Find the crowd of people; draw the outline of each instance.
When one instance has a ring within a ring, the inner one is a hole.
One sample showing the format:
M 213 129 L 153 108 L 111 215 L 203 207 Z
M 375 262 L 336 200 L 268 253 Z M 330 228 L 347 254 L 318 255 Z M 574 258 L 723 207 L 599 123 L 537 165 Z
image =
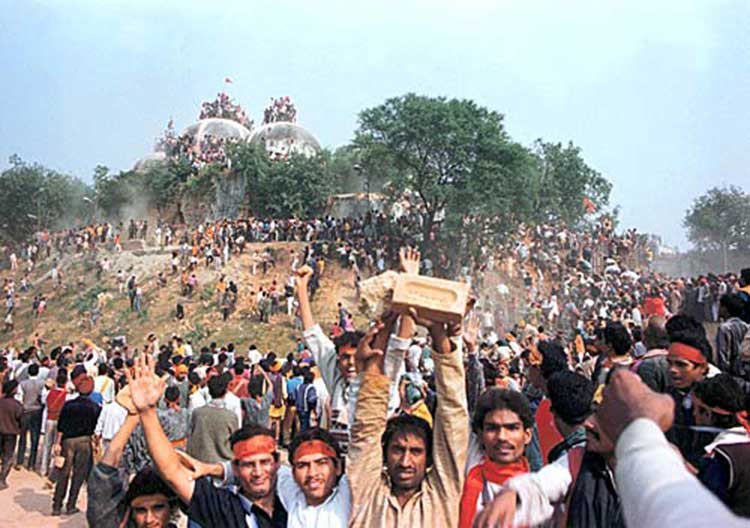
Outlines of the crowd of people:
M 288 96 L 277 98 L 271 98 L 269 104 L 264 111 L 263 124 L 267 124 L 277 122 L 284 122 L 295 123 L 297 119 L 297 110 L 294 104 Z
M 745 526 L 750 515 L 750 424 L 747 417 L 750 387 L 750 271 L 677 280 L 641 269 L 635 252 L 648 250 L 634 230 L 618 236 L 603 223 L 581 233 L 560 225 L 523 228 L 496 252 L 464 257 L 459 274 L 475 291 L 463 321 L 441 322 L 414 310 L 386 314 L 358 332 L 349 311 L 339 303 L 336 321 L 316 322 L 311 303 L 325 276 L 326 262 L 335 258 L 357 278 L 397 267 L 401 274 L 442 274 L 449 267 L 439 255 L 435 263 L 406 246 L 420 242 L 421 227 L 415 217 L 395 221 L 384 216 L 360 220 L 235 220 L 185 227 L 157 225 L 152 236 L 144 223 L 128 224 L 128 238 L 152 237 L 155 244 L 175 247 L 170 265 L 189 296 L 197 285 L 189 279 L 198 266 L 221 268 L 250 241 L 303 240 L 306 249 L 290 254 L 290 282 L 259 292 L 259 320 L 267 323 L 286 297 L 301 334 L 294 349 L 279 355 L 250 346 L 245 353 L 231 343 L 202 346 L 175 333 L 163 342 L 153 333 L 138 347 L 115 340 L 102 347 L 88 340 L 50 348 L 39 338 L 26 350 L 5 349 L 0 357 L 3 393 L 0 399 L 0 488 L 6 488 L 14 467 L 38 471 L 53 489 L 52 515 L 78 513 L 78 494 L 87 480 L 87 519 L 92 526 L 167 526 L 187 517 L 189 526 L 579 526 Z M 76 251 L 110 241 L 125 229 L 93 226 L 62 238 Z M 515 278 L 523 285 L 519 305 L 528 305 L 519 321 L 501 309 Z M 222 273 L 216 287 L 219 306 L 236 303 L 236 286 Z M 275 267 L 275 255 L 270 250 L 250 260 L 265 272 Z M 50 254 L 40 240 L 37 251 L 22 256 L 34 260 Z M 717 322 L 715 342 L 710 344 L 704 324 Z
M 206 101 L 201 104 L 201 109 L 198 118 L 200 120 L 212 118 L 218 118 L 234 120 L 244 126 L 251 131 L 253 127 L 253 122 L 239 104 L 235 104 L 231 98 L 227 93 L 222 91 L 218 93 L 216 99 L 212 101 Z

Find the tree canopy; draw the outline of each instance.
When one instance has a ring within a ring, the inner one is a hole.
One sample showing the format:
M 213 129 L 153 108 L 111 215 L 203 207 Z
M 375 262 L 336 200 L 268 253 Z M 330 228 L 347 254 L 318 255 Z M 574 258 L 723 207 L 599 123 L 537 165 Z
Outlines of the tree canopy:
M 354 144 L 363 159 L 379 160 L 381 166 L 391 164 L 395 169 L 388 179 L 395 197 L 411 191 L 416 197 L 423 219 L 425 241 L 440 217 L 454 231 L 473 230 L 472 241 L 483 244 L 487 235 L 499 237 L 523 223 L 557 220 L 579 223 L 588 212 L 608 204 L 610 183 L 584 162 L 579 148 L 570 143 L 566 146 L 538 141 L 531 150 L 512 140 L 503 126 L 503 115 L 478 105 L 473 101 L 409 94 L 386 100 L 382 105 L 361 111 Z
M 750 196 L 739 188 L 734 186 L 727 187 L 713 187 L 694 201 L 691 207 L 687 210 L 682 224 L 687 230 L 688 239 L 700 250 L 719 250 L 725 252 L 729 250 L 745 250 L 750 248 Z

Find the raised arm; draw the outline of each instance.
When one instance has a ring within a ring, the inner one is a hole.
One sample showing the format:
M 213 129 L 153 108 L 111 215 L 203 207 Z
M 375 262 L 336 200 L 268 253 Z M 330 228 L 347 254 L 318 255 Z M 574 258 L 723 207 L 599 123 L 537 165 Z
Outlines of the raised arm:
M 387 413 L 389 379 L 383 374 L 383 351 L 371 348 L 376 334 L 385 327 L 381 322 L 369 329 L 366 335 L 360 340 L 357 352 L 357 365 L 362 381 L 356 408 L 356 417 L 351 429 L 351 438 L 349 448 L 347 473 L 352 492 L 353 503 L 352 518 L 356 517 L 358 509 L 367 504 L 370 492 L 376 489 L 381 476 L 383 457 L 380 441 L 386 425 Z
M 87 486 L 87 508 L 86 515 L 90 526 L 119 526 L 119 505 L 126 493 L 126 483 L 119 474 L 119 467 L 125 445 L 138 423 L 138 415 L 129 415 L 120 429 L 112 440 L 109 447 L 99 463 L 95 465 L 90 474 Z
M 436 486 L 441 489 L 451 518 L 458 520 L 458 505 L 464 483 L 464 470 L 469 442 L 469 420 L 466 401 L 465 380 L 459 339 L 455 345 L 448 336 L 460 336 L 462 332 L 461 325 L 447 325 L 426 319 L 419 319 L 413 308 L 411 312 L 417 325 L 428 327 L 434 346 L 435 377 L 437 392 L 437 405 L 433 435 L 434 470 L 429 477 Z
M 122 458 L 124 449 L 132 433 L 138 424 L 139 418 L 137 414 L 128 414 L 125 421 L 120 429 L 112 439 L 107 450 L 101 458 L 100 463 L 112 467 L 118 467 Z M 117 405 L 115 402 L 111 405 Z
M 296 286 L 300 312 L 303 328 L 306 331 L 315 326 L 315 323 L 309 298 L 309 282 L 313 274 L 313 269 L 306 265 L 296 270 Z
M 131 396 L 140 418 L 149 451 L 156 467 L 164 480 L 170 485 L 181 500 L 187 504 L 191 502 L 196 483 L 189 478 L 189 472 L 181 463 L 175 449 L 171 444 L 160 424 L 157 413 L 157 406 L 166 385 L 167 377 L 157 378 L 154 373 L 154 361 L 148 353 L 138 357 L 135 361 L 135 378 L 126 370 L 126 374 L 131 390 Z

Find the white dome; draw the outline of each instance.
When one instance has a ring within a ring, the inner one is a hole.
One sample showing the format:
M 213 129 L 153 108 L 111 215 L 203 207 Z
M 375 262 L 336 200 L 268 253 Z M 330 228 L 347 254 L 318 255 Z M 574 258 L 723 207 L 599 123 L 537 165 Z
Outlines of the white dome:
M 263 144 L 268 152 L 272 155 L 284 156 L 293 153 L 302 154 L 309 157 L 315 156 L 321 149 L 321 145 L 315 136 L 304 128 L 294 123 L 288 122 L 274 122 L 265 125 L 255 130 L 249 138 L 249 142 L 255 144 Z
M 138 160 L 132 169 L 136 172 L 143 173 L 154 167 L 165 163 L 167 159 L 166 153 L 162 151 L 157 151 L 150 153 Z
M 185 129 L 181 135 L 188 134 L 193 136 L 195 142 L 199 143 L 207 135 L 220 138 L 228 139 L 232 138 L 245 141 L 250 137 L 251 133 L 247 128 L 234 120 L 218 118 L 209 118 L 201 120 Z

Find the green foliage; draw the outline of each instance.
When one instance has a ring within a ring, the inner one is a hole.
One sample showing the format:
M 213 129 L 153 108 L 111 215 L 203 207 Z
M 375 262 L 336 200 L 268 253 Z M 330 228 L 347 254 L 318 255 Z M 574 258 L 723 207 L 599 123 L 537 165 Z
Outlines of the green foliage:
M 83 199 L 91 194 L 91 190 L 79 179 L 44 167 L 38 164 L 28 164 L 15 154 L 8 159 L 11 166 L 0 174 L 0 239 L 7 242 L 21 242 L 26 240 L 36 231 L 42 229 L 57 229 L 76 223 L 85 222 L 90 212 L 88 205 Z
M 74 303 L 74 308 L 79 314 L 83 314 L 92 310 L 96 303 L 98 295 L 103 291 L 102 287 L 97 285 L 86 291 L 77 298 Z
M 216 292 L 216 288 L 214 286 L 210 285 L 206 285 L 202 290 L 200 293 L 199 298 L 203 301 L 211 300 Z
M 739 188 L 734 186 L 720 188 L 716 187 L 709 189 L 706 193 L 695 200 L 691 208 L 687 210 L 682 224 L 687 230 L 688 238 L 699 250 L 721 250 L 725 252 L 732 249 L 746 250 L 750 248 L 750 196 Z
M 533 174 L 532 158 L 527 149 L 511 141 L 504 128 L 502 115 L 479 106 L 474 101 L 408 95 L 389 99 L 383 105 L 360 112 L 360 126 L 354 142 L 369 165 L 393 166 L 396 170 L 389 174 L 389 186 L 395 196 L 412 190 L 422 208 L 426 239 L 439 215 L 444 214 L 447 225 L 461 230 L 471 216 L 482 232 L 486 227 L 491 231 L 506 231 L 529 217 L 532 201 L 525 180 Z
M 272 217 L 306 217 L 321 214 L 325 208 L 326 202 L 333 189 L 333 176 L 330 170 L 331 154 L 325 151 L 313 157 L 294 154 L 284 161 L 271 161 L 262 147 L 250 145 L 237 145 L 229 152 L 233 174 L 244 179 L 249 196 L 248 200 L 250 209 L 254 215 Z
M 611 183 L 586 164 L 581 155 L 581 149 L 570 142 L 565 147 L 560 143 L 549 143 L 538 139 L 534 144 L 533 150 L 537 165 L 537 180 L 535 184 L 534 216 L 536 221 L 563 221 L 570 225 L 578 224 L 587 213 L 583 200 L 588 199 L 599 210 L 608 205 Z

